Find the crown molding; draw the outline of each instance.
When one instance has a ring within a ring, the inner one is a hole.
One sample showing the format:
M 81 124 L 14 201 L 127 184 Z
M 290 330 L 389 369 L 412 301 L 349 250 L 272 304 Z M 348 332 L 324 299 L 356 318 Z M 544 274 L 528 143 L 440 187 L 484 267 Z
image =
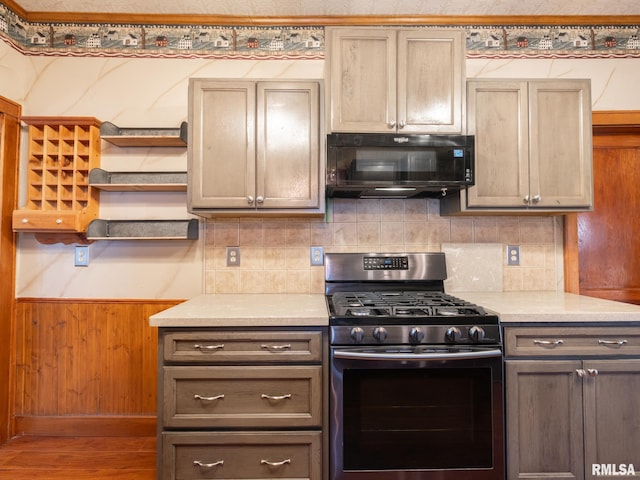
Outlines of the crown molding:
M 430 25 L 441 26 L 464 25 L 532 25 L 563 25 L 567 26 L 590 25 L 640 25 L 640 15 L 575 15 L 567 16 L 549 15 L 523 16 L 501 15 L 447 16 L 425 15 L 358 15 L 352 16 L 330 15 L 308 16 L 242 16 L 220 15 L 154 14 L 141 14 L 70 12 L 27 11 L 13 0 L 2 0 L 3 4 L 26 21 L 40 23 L 66 23 L 153 24 L 187 25 L 194 24 L 204 25 L 265 26 L 292 25 L 316 26 L 367 25 Z

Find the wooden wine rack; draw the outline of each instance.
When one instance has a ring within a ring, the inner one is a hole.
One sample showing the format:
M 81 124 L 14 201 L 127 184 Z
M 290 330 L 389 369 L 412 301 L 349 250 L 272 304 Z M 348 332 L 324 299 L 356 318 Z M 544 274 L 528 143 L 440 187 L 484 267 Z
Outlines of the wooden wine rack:
M 28 139 L 28 151 L 26 205 L 13 213 L 13 231 L 32 232 L 65 233 L 84 234 L 90 221 L 97 217 L 99 206 L 99 192 L 89 185 L 89 170 L 100 166 L 101 141 L 100 134 L 100 121 L 92 117 L 22 117 L 22 121 L 29 126 Z

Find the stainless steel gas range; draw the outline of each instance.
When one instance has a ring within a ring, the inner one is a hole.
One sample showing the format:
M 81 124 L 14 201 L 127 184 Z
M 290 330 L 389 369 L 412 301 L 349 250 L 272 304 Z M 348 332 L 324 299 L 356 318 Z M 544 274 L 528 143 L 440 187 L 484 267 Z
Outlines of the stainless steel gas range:
M 328 253 L 325 259 L 326 297 L 330 315 L 331 371 L 330 419 L 331 451 L 331 480 L 504 480 L 503 403 L 503 361 L 499 319 L 494 313 L 445 293 L 446 263 L 443 253 L 412 253 L 390 254 L 368 253 Z

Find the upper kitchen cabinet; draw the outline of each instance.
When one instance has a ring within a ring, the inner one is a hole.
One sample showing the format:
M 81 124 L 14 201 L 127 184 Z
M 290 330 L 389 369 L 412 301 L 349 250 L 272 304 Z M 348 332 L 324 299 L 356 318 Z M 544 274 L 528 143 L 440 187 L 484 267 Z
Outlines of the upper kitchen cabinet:
M 245 215 L 303 215 L 324 214 L 323 149 L 321 144 L 320 119 L 321 83 L 317 81 L 288 80 L 284 81 L 252 81 L 233 79 L 191 79 L 189 87 L 188 207 L 190 212 L 204 216 Z
M 464 124 L 465 68 L 464 35 L 462 31 L 425 28 L 350 28 L 337 27 L 326 29 L 327 49 L 328 104 L 330 130 L 334 132 L 364 132 L 383 133 L 398 132 L 430 134 L 440 133 L 453 134 L 463 132 Z
M 476 79 L 468 81 L 467 102 L 468 134 L 475 135 L 475 185 L 441 200 L 441 214 L 465 213 L 556 213 L 591 210 L 593 203 L 591 98 L 589 80 L 527 80 L 517 79 L 503 80 Z

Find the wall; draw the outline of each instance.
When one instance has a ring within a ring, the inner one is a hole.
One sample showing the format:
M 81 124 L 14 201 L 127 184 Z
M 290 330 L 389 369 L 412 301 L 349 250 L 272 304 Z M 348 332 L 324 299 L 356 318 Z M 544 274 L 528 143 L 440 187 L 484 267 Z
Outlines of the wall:
M 73 245 L 40 245 L 31 234 L 19 234 L 16 295 L 20 297 L 105 298 L 187 298 L 206 292 L 235 291 L 322 292 L 322 268 L 309 266 L 309 245 L 324 245 L 327 251 L 394 250 L 440 250 L 447 242 L 471 255 L 480 271 L 499 272 L 489 287 L 510 290 L 562 290 L 561 220 L 550 217 L 480 217 L 450 218 L 438 217 L 437 200 L 413 201 L 366 201 L 344 200 L 330 203 L 326 221 L 276 220 L 202 221 L 199 241 L 97 241 L 90 246 L 90 266 L 85 268 L 73 266 Z M 0 94 L 23 104 L 23 115 L 87 115 L 128 127 L 174 127 L 187 118 L 187 89 L 189 77 L 323 78 L 323 60 L 251 60 L 24 57 L 0 41 Z M 467 77 L 591 78 L 593 106 L 596 110 L 640 110 L 640 91 L 637 87 L 637 60 L 631 59 L 467 59 Z M 184 194 L 112 193 L 101 194 L 101 218 L 188 218 Z M 178 170 L 186 168 L 186 151 L 178 149 L 119 148 L 104 144 L 102 167 L 114 170 Z M 477 257 L 478 248 L 502 251 L 506 243 L 522 243 L 522 267 L 504 267 L 496 254 Z M 234 270 L 221 264 L 224 246 L 240 244 L 242 249 L 242 266 Z

